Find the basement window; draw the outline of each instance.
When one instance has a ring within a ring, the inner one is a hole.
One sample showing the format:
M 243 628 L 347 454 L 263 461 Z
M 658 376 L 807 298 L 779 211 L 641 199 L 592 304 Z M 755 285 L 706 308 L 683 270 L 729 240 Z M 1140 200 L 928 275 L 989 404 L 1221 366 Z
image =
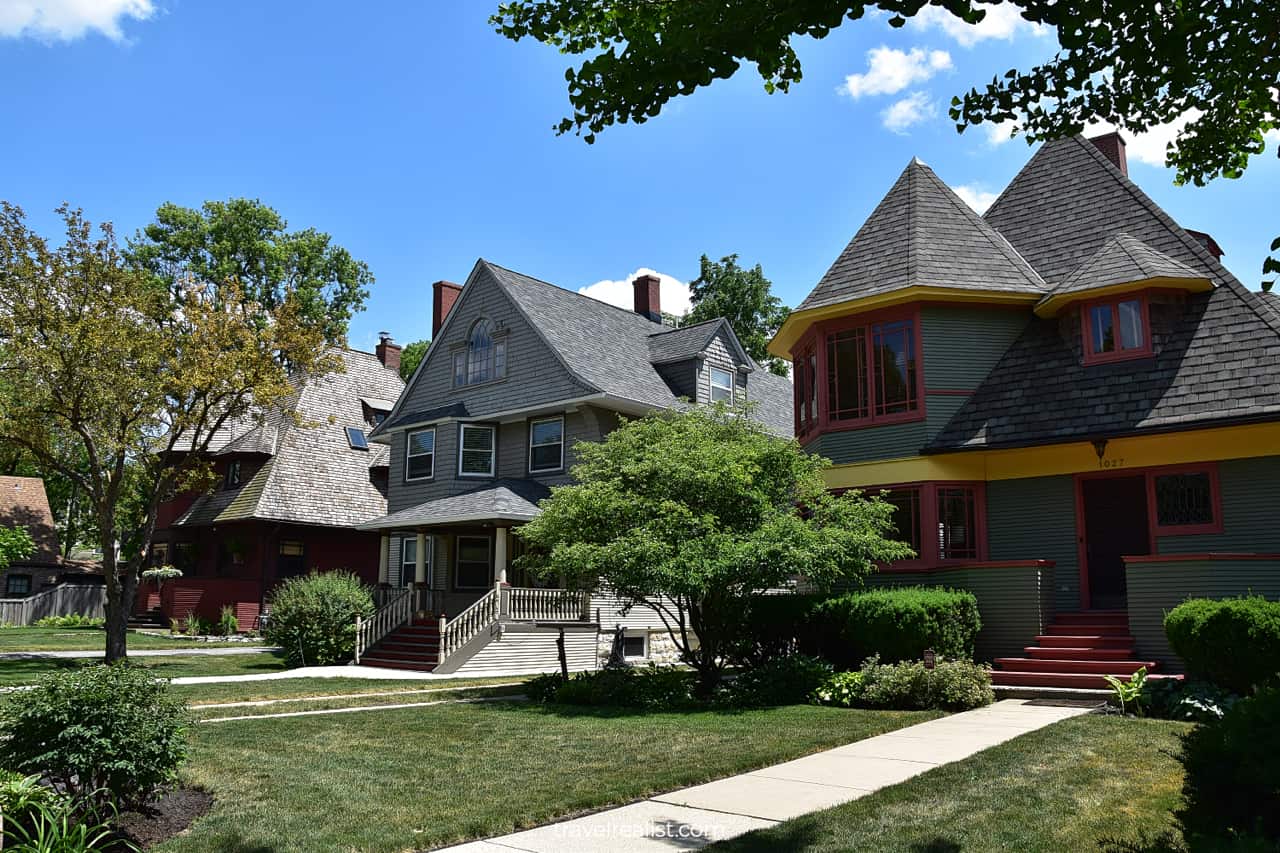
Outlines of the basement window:
M 637 633 L 635 634 L 626 634 L 623 638 L 623 655 L 624 659 L 642 659 L 647 657 L 647 633 Z

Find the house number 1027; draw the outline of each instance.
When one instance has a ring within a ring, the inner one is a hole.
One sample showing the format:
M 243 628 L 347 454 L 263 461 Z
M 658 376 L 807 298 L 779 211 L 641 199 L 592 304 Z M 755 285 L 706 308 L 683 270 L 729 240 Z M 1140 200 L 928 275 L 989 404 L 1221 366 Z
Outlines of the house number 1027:
M 1124 466 L 1124 458 L 1117 458 L 1113 459 L 1100 459 L 1100 467 L 1104 469 L 1109 469 L 1120 468 Z

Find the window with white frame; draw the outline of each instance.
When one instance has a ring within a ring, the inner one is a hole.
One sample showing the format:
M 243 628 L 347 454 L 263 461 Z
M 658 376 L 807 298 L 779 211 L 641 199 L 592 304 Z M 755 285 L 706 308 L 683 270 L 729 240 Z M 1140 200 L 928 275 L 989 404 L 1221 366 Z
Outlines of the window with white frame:
M 407 586 L 416 579 L 417 539 L 416 535 L 402 537 L 401 544 L 401 561 L 400 586 Z M 424 541 L 424 565 L 426 576 L 426 583 L 429 588 L 432 582 L 432 565 L 433 543 L 432 537 L 428 536 Z
M 457 536 L 455 581 L 454 585 L 456 589 L 485 589 L 492 585 L 493 579 L 491 557 L 491 540 L 487 537 Z
M 725 402 L 730 404 L 734 403 L 734 376 L 731 371 L 712 366 L 710 370 L 710 396 L 711 402 Z
M 494 477 L 496 456 L 495 428 L 491 425 L 460 424 L 459 456 L 459 476 L 468 477 Z
M 529 469 L 531 473 L 555 471 L 561 470 L 564 465 L 564 418 L 559 416 L 530 421 L 529 429 Z
M 648 651 L 647 647 L 648 635 L 644 632 L 637 633 L 628 633 L 623 636 L 623 655 L 624 659 L 640 659 L 648 657 Z
M 472 325 L 464 350 L 453 355 L 453 387 L 483 383 L 504 377 L 506 368 L 506 340 L 496 334 L 494 325 L 491 321 L 481 318 Z
M 432 478 L 434 473 L 434 459 L 435 427 L 407 433 L 407 442 L 405 480 L 419 480 Z

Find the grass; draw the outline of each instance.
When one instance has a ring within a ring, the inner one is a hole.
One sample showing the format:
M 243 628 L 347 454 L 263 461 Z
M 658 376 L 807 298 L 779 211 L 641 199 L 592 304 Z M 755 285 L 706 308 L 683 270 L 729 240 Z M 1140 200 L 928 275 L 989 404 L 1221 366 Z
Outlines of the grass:
M 51 651 L 96 651 L 105 649 L 105 633 L 102 629 L 82 628 L 7 627 L 0 630 L 0 653 Z M 130 631 L 128 637 L 128 647 L 134 649 L 173 649 L 234 647 L 247 645 L 242 642 L 210 641 L 197 641 L 179 636 L 175 637 Z
M 781 850 L 828 851 L 867 850 L 908 853 L 957 853 L 961 851 L 1098 851 L 1104 842 L 1148 842 L 1173 826 L 1172 811 L 1179 804 L 1183 770 L 1176 760 L 1180 734 L 1189 728 L 1188 724 L 1112 717 L 1086 716 L 1063 721 L 852 802 L 709 847 L 717 853 L 752 853 Z
M 191 705 L 192 712 L 195 719 L 203 721 L 250 716 L 264 716 L 335 709 L 372 708 L 389 705 L 425 705 L 449 701 L 473 701 L 521 695 L 523 688 L 518 685 L 468 689 L 448 688 L 431 688 L 431 692 L 367 694 L 355 696 L 296 698 L 280 704 L 221 707 L 210 707 L 206 705 Z
M 171 687 L 172 693 L 194 706 L 211 703 L 239 702 L 333 696 L 338 695 L 403 694 L 407 691 L 463 687 L 467 686 L 478 687 L 525 681 L 524 677 L 510 677 L 441 679 L 392 679 L 380 680 L 342 677 L 322 678 L 298 678 L 218 684 L 176 685 Z
M 155 848 L 162 853 L 278 853 L 320 850 L 404 851 L 516 830 L 576 812 L 627 802 L 658 792 L 738 773 L 937 717 L 927 712 L 858 711 L 802 706 L 740 712 L 632 713 L 618 710 L 556 708 L 497 702 L 201 725 L 193 731 L 193 757 L 185 778 L 215 795 L 214 810 L 185 833 Z
M 139 657 L 131 659 L 133 663 L 147 668 L 159 677 L 170 678 L 192 676 L 222 676 L 284 671 L 286 667 L 284 656 L 274 653 L 252 653 L 233 655 L 175 655 L 159 657 Z M 58 670 L 96 664 L 100 660 L 95 658 L 33 658 L 0 661 L 0 687 L 24 685 L 34 683 L 39 676 Z

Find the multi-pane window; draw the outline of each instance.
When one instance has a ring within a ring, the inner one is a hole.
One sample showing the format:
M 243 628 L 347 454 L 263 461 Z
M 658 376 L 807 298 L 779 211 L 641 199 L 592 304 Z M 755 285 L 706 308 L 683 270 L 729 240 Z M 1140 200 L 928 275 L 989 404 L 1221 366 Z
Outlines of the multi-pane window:
M 303 541 L 282 539 L 279 543 L 278 552 L 277 574 L 280 579 L 304 574 L 306 572 L 305 545 Z
M 795 387 L 796 429 L 797 435 L 804 436 L 817 426 L 818 418 L 818 384 L 817 357 L 815 348 L 811 346 L 799 352 L 793 363 Z
M 6 585 L 5 592 L 7 597 L 16 597 L 29 595 L 31 590 L 32 576 L 27 574 L 8 574 L 6 577 Z
M 734 376 L 731 371 L 716 367 L 711 367 L 709 371 L 710 397 L 711 402 L 724 402 L 732 404 L 734 400 Z
M 462 424 L 460 427 L 459 476 L 469 476 L 486 477 L 493 476 L 495 472 L 495 427 L 488 425 Z
M 1162 535 L 1213 532 L 1221 529 L 1222 521 L 1220 515 L 1216 469 L 1212 467 L 1193 469 L 1155 471 L 1150 474 L 1149 494 L 1156 533 Z
M 895 530 L 891 538 L 907 543 L 917 555 L 909 564 L 928 566 L 945 561 L 977 561 L 985 558 L 983 518 L 980 508 L 982 497 L 980 486 L 969 484 L 926 484 L 892 487 L 883 494 L 883 499 L 894 507 L 892 518 Z M 878 490 L 870 489 L 869 494 L 876 494 Z
M 976 560 L 980 556 L 976 490 L 972 487 L 939 487 L 937 489 L 937 520 L 938 554 L 940 560 Z
M 1145 298 L 1139 296 L 1130 296 L 1116 299 L 1086 304 L 1084 311 L 1084 349 L 1086 362 L 1110 361 L 1149 355 L 1151 350 Z
M 417 539 L 416 535 L 401 537 L 401 561 L 400 586 L 406 586 L 416 581 Z M 423 555 L 427 586 L 431 584 L 432 544 L 432 537 L 426 537 Z
M 495 338 L 493 323 L 486 319 L 480 319 L 474 323 L 469 334 L 465 350 L 455 353 L 453 357 L 453 383 L 455 387 L 482 383 L 504 377 L 506 370 L 506 339 Z
M 919 488 L 901 488 L 890 490 L 884 497 L 885 501 L 894 506 L 893 520 L 896 540 L 907 543 L 919 556 L 921 548 L 921 537 L 922 523 Z
M 837 328 L 822 334 L 820 352 L 802 348 L 796 360 L 796 405 L 797 431 L 801 436 L 820 424 L 843 428 L 861 423 L 908 419 L 920 412 L 921 398 L 916 322 L 912 317 Z M 825 395 L 819 412 L 819 371 L 823 376 L 821 390 Z
M 872 325 L 874 396 L 875 416 L 905 413 L 915 410 L 918 405 L 915 330 L 912 319 Z
M 435 428 L 421 430 L 407 433 L 406 467 L 405 476 L 406 480 L 430 479 L 434 472 L 434 456 Z
M 491 560 L 491 540 L 487 537 L 458 536 L 457 541 L 455 588 L 462 589 L 480 589 L 489 587 L 492 583 Z
M 529 445 L 530 449 L 529 468 L 530 472 L 538 472 L 557 471 L 563 468 L 564 422 L 562 417 L 556 417 L 531 421 L 529 427 Z

